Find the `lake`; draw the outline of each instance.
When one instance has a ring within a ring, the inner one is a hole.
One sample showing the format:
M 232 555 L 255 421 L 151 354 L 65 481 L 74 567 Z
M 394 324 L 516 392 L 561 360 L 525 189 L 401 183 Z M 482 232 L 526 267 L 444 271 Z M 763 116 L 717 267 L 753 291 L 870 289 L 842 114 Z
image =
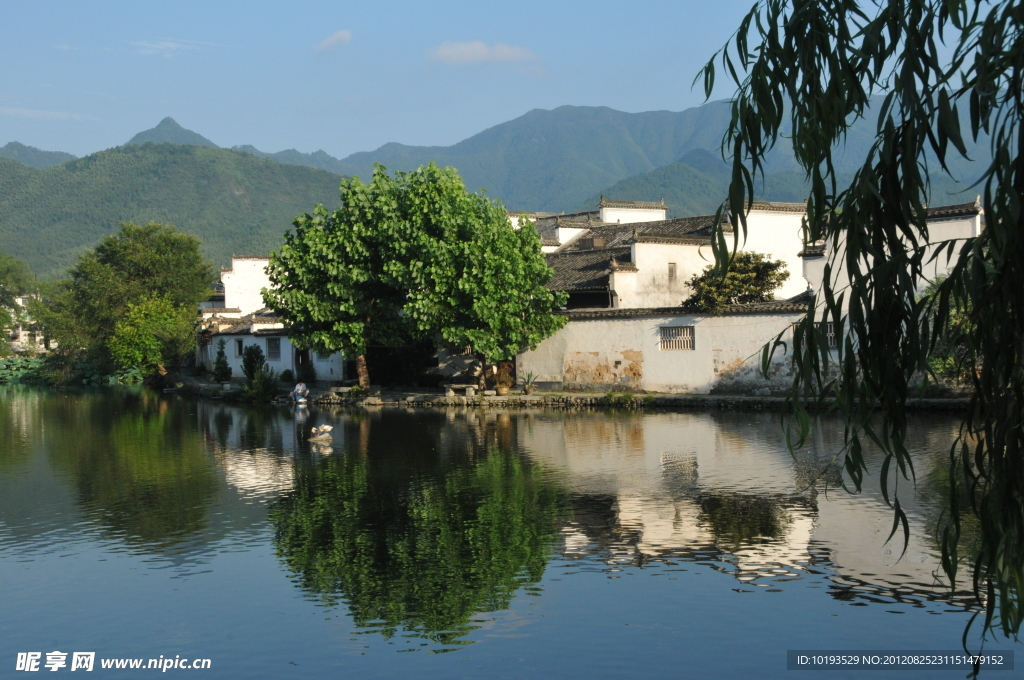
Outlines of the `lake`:
M 885 543 L 893 522 L 873 476 L 859 496 L 845 493 L 834 457 L 842 446 L 841 423 L 821 418 L 807 446 L 790 455 L 776 414 L 717 412 L 671 413 L 384 409 L 250 408 L 138 390 L 53 391 L 11 386 L 0 391 L 0 677 L 16 677 L 17 655 L 38 652 L 40 671 L 53 651 L 69 654 L 60 672 L 70 672 L 73 652 L 95 652 L 95 672 L 124 678 L 153 674 L 101 667 L 101 660 L 211 660 L 203 678 L 460 678 L 787 677 L 787 650 L 958 650 L 965 625 L 977 607 L 969 592 L 952 592 L 935 579 L 945 460 L 958 423 L 949 416 L 914 416 L 911 435 L 918 484 L 902 480 L 899 490 L 913 532 L 904 555 L 901 537 Z M 862 671 L 796 672 L 796 677 L 861 677 Z M 333 425 L 329 443 L 308 442 L 312 426 Z M 918 673 L 922 677 L 964 677 L 964 669 Z M 874 672 L 871 678 L 906 677 L 898 670 Z M 997 639 L 988 648 L 1021 649 Z

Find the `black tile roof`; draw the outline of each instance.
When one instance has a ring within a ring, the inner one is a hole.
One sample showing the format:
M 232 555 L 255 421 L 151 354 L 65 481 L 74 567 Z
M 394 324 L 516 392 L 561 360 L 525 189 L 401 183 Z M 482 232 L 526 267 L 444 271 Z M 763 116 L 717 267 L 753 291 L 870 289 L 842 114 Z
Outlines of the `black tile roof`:
M 212 335 L 235 335 L 246 334 L 269 335 L 287 335 L 285 328 L 262 329 L 258 327 L 264 325 L 282 323 L 274 311 L 269 308 L 265 308 L 240 318 L 231 326 L 217 331 Z
M 979 215 L 983 213 L 979 195 L 974 202 L 945 206 L 936 207 L 927 209 L 927 219 L 938 219 L 960 217 Z
M 580 309 L 558 312 L 572 320 L 589 320 L 623 318 L 644 318 L 687 315 L 688 316 L 709 316 L 707 312 L 696 308 L 678 306 L 680 307 L 600 309 Z M 715 316 L 726 316 L 750 314 L 786 314 L 805 313 L 810 305 L 806 303 L 788 300 L 763 303 L 730 305 Z
M 715 216 L 699 216 L 647 222 L 620 224 L 598 223 L 590 226 L 589 231 L 580 235 L 577 239 L 563 247 L 563 251 L 578 251 L 592 248 L 592 238 L 604 238 L 604 247 L 609 248 L 625 246 L 633 242 L 641 242 L 696 243 L 700 244 L 709 242 Z M 726 230 L 731 232 L 731 227 L 726 223 Z
M 613 258 L 620 264 L 630 261 L 630 248 L 624 247 L 554 253 L 548 254 L 546 258 L 548 265 L 555 270 L 555 275 L 547 285 L 551 290 L 570 291 L 604 290 L 608 289 L 609 271 L 613 268 L 612 263 Z

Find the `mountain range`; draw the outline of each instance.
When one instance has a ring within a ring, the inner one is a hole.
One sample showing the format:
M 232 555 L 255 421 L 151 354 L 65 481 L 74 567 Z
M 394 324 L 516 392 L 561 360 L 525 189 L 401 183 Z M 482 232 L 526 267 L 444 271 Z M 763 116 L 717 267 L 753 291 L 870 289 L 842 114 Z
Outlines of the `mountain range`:
M 142 224 L 152 221 L 170 224 L 201 238 L 203 253 L 218 265 L 228 265 L 231 254 L 265 254 L 281 245 L 281 237 L 294 217 L 318 204 L 337 205 L 339 176 L 309 167 L 286 165 L 234 151 L 209 147 L 146 143 L 113 148 L 45 169 L 36 169 L 12 160 L 0 158 L 0 250 L 25 260 L 36 274 L 45 278 L 60 276 L 86 249 L 95 245 L 103 236 L 115 232 L 122 220 Z
M 14 142 L 0 148 L 0 249 L 27 260 L 37 274 L 58 275 L 83 251 L 123 221 L 164 221 L 202 237 L 205 252 L 219 264 L 226 264 L 231 253 L 266 252 L 278 245 L 293 216 L 319 203 L 336 204 L 339 175 L 371 176 L 374 162 L 393 170 L 410 170 L 429 162 L 457 167 L 470 190 L 483 189 L 513 210 L 568 211 L 593 208 L 600 195 L 613 199 L 654 200 L 664 197 L 673 217 L 714 212 L 726 191 L 729 175 L 718 149 L 730 115 L 728 102 L 714 102 L 680 112 L 627 113 L 604 107 L 563 106 L 552 110 L 535 110 L 449 146 L 413 146 L 393 143 L 338 159 L 322 151 L 307 154 L 293 149 L 268 154 L 248 145 L 226 150 L 169 118 L 129 139 L 128 144 L 77 159 L 69 153 L 43 151 Z M 780 201 L 801 200 L 807 195 L 804 178 L 794 160 L 785 135 L 768 158 L 766 178 L 759 188 L 761 198 Z M 837 169 L 851 173 L 873 141 L 874 124 L 866 119 L 854 126 L 837 158 Z M 951 182 L 937 182 L 932 205 L 965 202 L 974 196 L 948 195 Z M 974 176 L 979 165 L 957 159 L 952 167 L 964 177 Z M 986 144 L 968 148 L 984 162 Z

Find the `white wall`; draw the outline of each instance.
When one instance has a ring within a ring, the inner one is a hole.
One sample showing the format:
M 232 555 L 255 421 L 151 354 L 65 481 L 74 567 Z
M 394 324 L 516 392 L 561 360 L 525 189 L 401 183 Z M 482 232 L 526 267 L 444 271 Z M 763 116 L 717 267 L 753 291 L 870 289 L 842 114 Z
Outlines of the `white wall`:
M 243 348 L 254 344 L 260 347 L 265 356 L 268 356 L 267 345 L 268 337 L 250 334 L 228 335 L 214 335 L 211 345 L 206 346 L 206 352 L 202 359 L 210 370 L 216 357 L 218 341 L 222 339 L 226 341 L 225 353 L 232 370 L 233 379 L 241 378 L 244 374 L 242 370 L 242 357 L 237 348 L 237 341 L 241 340 Z M 339 381 L 344 379 L 343 373 L 344 361 L 341 353 L 335 353 L 326 358 L 321 358 L 318 354 L 311 352 L 318 381 Z M 267 358 L 267 365 L 278 373 L 289 370 L 296 374 L 295 350 L 288 336 L 272 336 L 280 339 L 281 345 L 280 359 L 274 360 Z
M 225 301 L 223 305 L 227 308 L 239 308 L 242 315 L 249 314 L 265 307 L 261 293 L 261 288 L 270 288 L 270 280 L 265 270 L 269 260 L 268 258 L 245 257 L 232 257 L 232 269 L 221 272 L 221 280 L 224 286 Z
M 624 291 L 621 295 L 617 289 L 618 306 L 624 308 L 644 308 L 678 306 L 691 293 L 687 282 L 693 275 L 701 272 L 714 261 L 710 248 L 696 245 L 645 243 L 633 243 L 631 257 L 637 268 L 634 289 L 630 292 Z M 669 263 L 676 263 L 676 278 L 670 282 L 668 275 Z
M 662 221 L 666 219 L 666 209 L 627 208 L 603 206 L 599 208 L 600 220 L 604 222 L 625 224 L 645 222 Z
M 819 291 L 824 279 L 824 266 L 831 261 L 833 268 L 832 276 L 834 289 L 846 288 L 849 280 L 842 251 L 845 246 L 845 238 L 839 246 L 840 250 L 834 258 L 831 243 L 827 245 L 824 256 L 805 257 L 802 268 L 805 277 L 812 290 Z M 939 244 L 943 241 L 972 238 L 981 235 L 981 215 L 973 215 L 955 218 L 932 220 L 928 222 L 930 244 Z M 960 247 L 964 245 L 962 241 L 955 246 L 952 259 L 948 259 L 948 250 L 944 250 L 941 256 L 934 260 L 930 260 L 939 246 L 926 246 L 923 271 L 925 279 L 919 287 L 918 293 L 922 292 L 927 285 L 937 277 L 946 275 L 956 263 Z
M 803 263 L 799 255 L 803 247 L 801 228 L 804 213 L 758 210 L 752 210 L 748 216 L 748 231 L 746 241 L 741 240 L 739 250 L 767 254 L 771 260 L 781 260 L 785 262 L 790 276 L 787 282 L 775 292 L 775 298 L 779 300 L 787 299 L 803 293 L 807 288 L 807 282 L 803 277 Z
M 789 385 L 788 363 L 781 355 L 777 357 L 772 384 L 759 376 L 761 347 L 782 332 L 789 333 L 790 324 L 803 317 L 801 313 L 713 316 L 689 315 L 629 318 L 574 319 L 531 352 L 520 354 L 516 362 L 520 379 L 531 371 L 538 382 L 560 383 L 564 388 L 602 390 L 614 389 L 677 393 L 707 393 L 716 387 L 742 392 L 764 386 L 784 387 Z M 660 341 L 661 326 L 694 326 L 695 350 L 661 350 Z

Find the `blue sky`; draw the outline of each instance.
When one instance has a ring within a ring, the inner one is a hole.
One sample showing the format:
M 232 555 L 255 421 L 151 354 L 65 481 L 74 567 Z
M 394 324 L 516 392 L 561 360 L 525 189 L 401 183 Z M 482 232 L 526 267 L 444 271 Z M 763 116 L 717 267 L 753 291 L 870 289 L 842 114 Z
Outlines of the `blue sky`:
M 168 116 L 222 146 L 252 144 L 265 151 L 322 149 L 339 157 L 392 142 L 421 145 L 448 145 L 535 108 L 551 109 L 564 104 L 606 106 L 625 111 L 680 110 L 701 104 L 704 94 L 690 85 L 701 65 L 727 39 L 753 1 L 536 2 L 532 0 L 501 3 L 451 1 L 437 3 L 378 0 L 374 2 L 90 2 L 4 1 L 0 28 L 0 145 L 10 141 L 82 155 L 120 144 Z

